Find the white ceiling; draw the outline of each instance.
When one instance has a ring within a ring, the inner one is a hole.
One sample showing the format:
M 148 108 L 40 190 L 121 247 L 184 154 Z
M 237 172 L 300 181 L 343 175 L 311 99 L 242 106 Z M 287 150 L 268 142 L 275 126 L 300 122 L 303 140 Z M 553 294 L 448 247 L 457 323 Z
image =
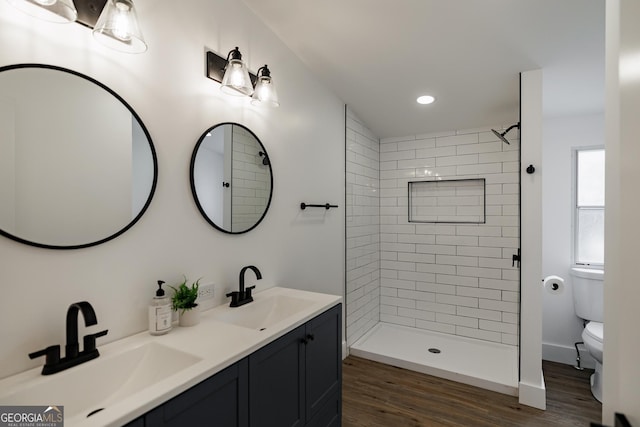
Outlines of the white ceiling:
M 377 136 L 382 138 L 488 126 L 509 125 L 518 121 L 519 96 L 518 81 L 520 72 L 541 68 L 544 72 L 544 108 L 547 115 L 579 114 L 603 111 L 604 98 L 604 0 L 243 0 L 324 83 L 336 93 Z M 436 103 L 426 106 L 417 104 L 414 99 L 423 94 L 431 94 L 437 98 Z M 287 84 L 277 79 L 277 64 L 270 65 L 276 84 Z

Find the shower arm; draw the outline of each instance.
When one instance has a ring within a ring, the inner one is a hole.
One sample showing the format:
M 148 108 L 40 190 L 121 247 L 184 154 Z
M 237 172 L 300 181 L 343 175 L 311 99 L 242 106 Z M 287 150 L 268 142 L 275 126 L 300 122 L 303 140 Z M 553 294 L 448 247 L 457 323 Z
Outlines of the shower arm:
M 508 132 L 514 128 L 516 128 L 520 129 L 520 123 L 517 123 L 507 128 L 502 134 L 502 136 L 505 136 Z

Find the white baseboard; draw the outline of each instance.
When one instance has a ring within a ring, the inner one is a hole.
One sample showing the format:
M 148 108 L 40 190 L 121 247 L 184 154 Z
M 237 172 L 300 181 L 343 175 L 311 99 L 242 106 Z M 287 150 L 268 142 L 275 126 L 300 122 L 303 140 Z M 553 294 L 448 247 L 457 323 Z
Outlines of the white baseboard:
M 520 382 L 519 385 L 519 403 L 525 405 L 533 407 L 542 410 L 546 410 L 546 389 L 544 381 L 544 378 L 542 378 L 542 383 L 537 385 Z
M 550 343 L 542 343 L 542 356 L 543 360 L 546 360 L 569 365 L 576 366 L 577 360 L 576 362 L 577 354 L 574 346 L 567 346 Z M 578 347 L 580 351 L 580 364 L 582 368 L 595 369 L 595 361 L 591 356 L 583 344 L 579 344 Z
M 342 359 L 344 360 L 349 355 L 349 351 L 347 345 L 346 340 L 343 340 L 342 343 Z

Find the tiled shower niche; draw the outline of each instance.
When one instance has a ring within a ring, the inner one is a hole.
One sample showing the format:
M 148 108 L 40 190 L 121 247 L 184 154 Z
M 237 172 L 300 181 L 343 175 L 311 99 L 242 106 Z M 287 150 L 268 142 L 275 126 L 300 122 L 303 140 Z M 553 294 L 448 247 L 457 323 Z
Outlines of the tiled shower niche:
M 409 181 L 408 186 L 408 222 L 425 223 L 473 223 L 477 224 L 485 222 L 485 179 L 438 180 L 434 181 Z

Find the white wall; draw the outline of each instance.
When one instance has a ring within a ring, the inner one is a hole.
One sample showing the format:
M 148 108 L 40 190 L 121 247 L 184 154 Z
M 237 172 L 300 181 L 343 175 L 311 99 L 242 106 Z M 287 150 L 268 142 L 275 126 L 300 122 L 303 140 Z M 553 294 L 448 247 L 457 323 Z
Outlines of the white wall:
M 565 279 L 565 289 L 560 293 L 543 292 L 543 359 L 574 365 L 576 361 L 576 351 L 573 343 L 582 341 L 581 334 L 583 329 L 582 320 L 575 315 L 572 292 L 572 278 L 569 273 L 572 262 L 572 219 L 574 206 L 572 187 L 574 169 L 572 153 L 575 148 L 594 146 L 604 146 L 604 113 L 577 116 L 545 117 L 543 125 L 543 154 L 542 195 L 543 227 L 542 250 L 543 276 L 556 275 Z M 594 361 L 585 349 L 581 347 L 581 363 L 583 367 L 595 367 Z
M 348 107 L 346 113 L 346 286 L 346 325 L 347 345 L 351 345 L 379 321 L 380 315 L 380 191 L 379 170 L 380 145 L 379 140 L 357 117 Z
M 614 412 L 625 413 L 632 425 L 640 425 L 640 365 L 638 356 L 640 352 L 640 341 L 638 331 L 638 306 L 640 302 L 640 285 L 638 281 L 638 243 L 640 239 L 640 228 L 637 214 L 640 209 L 640 193 L 637 186 L 640 181 L 640 145 L 637 140 L 640 132 L 640 34 L 637 20 L 640 15 L 640 3 L 636 0 L 606 0 L 606 15 L 606 143 L 605 280 L 604 316 L 603 421 L 612 426 Z
M 381 262 L 381 321 L 516 346 L 518 345 L 519 275 L 518 267 L 512 267 L 512 258 L 519 246 L 519 138 L 517 130 L 507 136 L 511 144 L 502 143 L 487 126 L 483 128 L 385 139 L 381 140 L 380 168 Z M 458 204 L 458 215 L 469 215 L 483 208 L 486 212 L 485 224 L 408 222 L 408 182 L 465 179 L 484 177 L 486 196 L 479 200 L 448 197 L 440 198 L 439 203 Z
M 257 289 L 279 285 L 342 295 L 344 283 L 344 215 L 342 209 L 333 209 L 319 216 L 315 210 L 300 211 L 300 201 L 341 203 L 344 199 L 344 109 L 339 99 L 323 87 L 299 61 L 241 2 L 230 0 L 191 0 L 175 2 L 136 0 L 138 13 L 149 50 L 142 55 L 127 55 L 96 45 L 89 30 L 79 25 L 57 25 L 38 21 L 14 9 L 8 2 L 0 2 L 0 65 L 31 62 L 59 65 L 89 75 L 113 89 L 137 111 L 150 133 L 158 154 L 159 176 L 157 191 L 148 211 L 131 230 L 114 240 L 92 248 L 62 251 L 38 249 L 0 237 L 0 342 L 0 378 L 43 363 L 42 359 L 30 361 L 26 354 L 53 344 L 63 343 L 65 314 L 69 303 L 88 299 L 96 310 L 100 328 L 110 329 L 102 344 L 147 329 L 146 308 L 159 278 L 173 283 L 185 276 L 218 285 L 217 296 L 221 297 L 224 288 L 236 288 L 241 267 L 250 263 L 260 267 L 263 277 Z M 201 217 L 192 198 L 189 183 L 189 163 L 194 144 L 205 129 L 224 121 L 240 122 L 254 131 L 267 148 L 274 171 L 273 203 L 262 224 L 244 236 L 229 236 L 214 229 Z M 227 98 L 220 92 L 218 84 L 204 77 L 206 47 L 224 55 L 238 45 L 252 70 L 267 63 L 279 83 L 280 109 L 268 110 L 250 106 L 246 99 Z

